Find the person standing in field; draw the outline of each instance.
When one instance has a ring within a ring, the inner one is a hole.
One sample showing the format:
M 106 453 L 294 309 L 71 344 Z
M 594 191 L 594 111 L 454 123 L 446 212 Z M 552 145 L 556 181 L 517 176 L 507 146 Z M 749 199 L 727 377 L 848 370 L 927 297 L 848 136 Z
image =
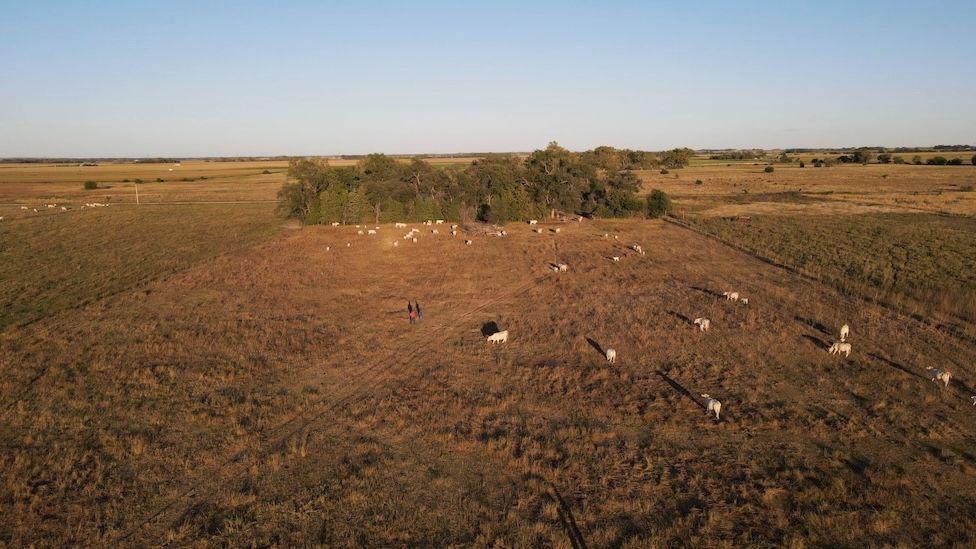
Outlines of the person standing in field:
M 409 323 L 412 324 L 416 323 L 417 314 L 411 302 L 408 300 L 408 315 Z
M 420 302 L 416 302 L 416 306 L 415 307 L 417 315 L 419 321 L 423 321 L 423 312 L 419 303 Z

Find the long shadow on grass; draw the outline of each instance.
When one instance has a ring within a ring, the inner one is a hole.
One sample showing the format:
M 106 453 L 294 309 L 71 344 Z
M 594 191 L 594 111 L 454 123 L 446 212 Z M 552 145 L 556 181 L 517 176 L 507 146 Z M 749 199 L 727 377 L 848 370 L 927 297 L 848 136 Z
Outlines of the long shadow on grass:
M 660 370 L 656 373 L 673 388 L 678 392 L 692 400 L 696 405 L 705 410 L 705 405 L 692 393 L 679 383 Z
M 805 338 L 813 343 L 822 350 L 829 350 L 830 346 L 827 342 L 821 339 L 811 335 L 807 334 L 801 334 L 801 337 Z
M 590 337 L 585 337 L 586 341 L 598 352 L 604 357 L 606 353 L 604 349 L 600 344 Z
M 710 289 L 697 286 L 691 286 L 691 289 L 707 294 L 713 297 L 720 298 L 726 298 L 721 293 Z
M 900 370 L 905 373 L 927 382 L 931 381 L 924 376 L 907 368 L 907 367 L 873 352 L 867 355 L 893 368 Z
M 832 334 L 827 327 L 818 321 L 811 319 L 806 318 L 796 315 L 793 319 L 820 332 L 825 335 L 830 336 Z
M 667 314 L 671 315 L 688 324 L 694 326 L 693 321 L 688 317 L 682 314 L 668 309 Z

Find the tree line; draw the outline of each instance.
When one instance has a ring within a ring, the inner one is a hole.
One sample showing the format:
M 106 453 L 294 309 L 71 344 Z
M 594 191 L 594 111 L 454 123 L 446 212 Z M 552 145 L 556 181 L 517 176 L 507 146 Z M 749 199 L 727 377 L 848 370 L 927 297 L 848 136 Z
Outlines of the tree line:
M 662 191 L 653 192 L 645 199 L 636 196 L 641 184 L 633 170 L 662 167 L 679 168 L 686 165 L 694 153 L 689 149 L 675 149 L 660 153 L 603 147 L 583 152 L 571 152 L 554 142 L 526 156 L 490 154 L 467 165 L 436 167 L 417 157 L 404 162 L 383 154 L 368 154 L 353 166 L 333 166 L 325 159 L 304 158 L 291 160 L 288 170 L 288 180 L 279 193 L 279 205 L 283 214 L 309 223 L 383 223 L 437 219 L 499 223 L 545 217 L 558 211 L 596 217 L 661 216 L 671 207 L 668 198 Z

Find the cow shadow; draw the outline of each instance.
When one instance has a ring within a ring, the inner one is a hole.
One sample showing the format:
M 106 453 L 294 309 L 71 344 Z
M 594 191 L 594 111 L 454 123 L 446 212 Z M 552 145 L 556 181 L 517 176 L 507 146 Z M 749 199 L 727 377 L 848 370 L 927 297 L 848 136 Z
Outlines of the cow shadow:
M 803 316 L 796 315 L 793 319 L 820 332 L 825 335 L 829 336 L 833 334 L 827 327 L 818 321 L 802 317 Z
M 585 338 L 591 347 L 592 347 L 599 353 L 603 356 L 605 356 L 606 352 L 604 348 L 596 341 L 589 337 Z
M 700 399 L 679 383 L 660 370 L 656 373 L 666 382 L 680 394 L 684 395 L 691 400 L 698 406 L 703 409 L 705 409 L 705 405 Z
M 672 310 L 668 310 L 666 313 L 690 325 L 694 326 L 694 322 L 688 317 L 682 314 Z
M 829 350 L 830 346 L 827 342 L 817 337 L 807 334 L 801 334 L 801 337 L 808 340 L 822 350 Z
M 490 321 L 483 324 L 481 328 L 481 333 L 483 337 L 487 337 L 501 331 L 499 327 L 495 321 Z
M 699 286 L 691 286 L 691 289 L 704 293 L 713 297 L 720 298 L 726 298 L 721 293 L 710 289 Z
M 926 382 L 932 381 L 925 376 L 917 372 L 913 371 L 907 367 L 894 361 L 873 352 L 867 354 L 867 355 L 889 366 Z

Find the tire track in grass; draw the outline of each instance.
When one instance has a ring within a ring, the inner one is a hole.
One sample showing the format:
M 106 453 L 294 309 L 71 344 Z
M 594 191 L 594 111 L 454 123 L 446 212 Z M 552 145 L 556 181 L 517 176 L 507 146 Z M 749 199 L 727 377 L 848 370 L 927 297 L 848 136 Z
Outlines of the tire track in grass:
M 206 489 L 223 484 L 244 466 L 245 460 L 264 458 L 284 447 L 291 438 L 332 412 L 361 400 L 387 382 L 396 381 L 396 375 L 383 375 L 392 371 L 389 367 L 409 362 L 428 350 L 429 346 L 434 345 L 426 335 L 437 326 L 432 324 L 426 324 L 432 328 L 420 332 L 397 347 L 410 344 L 414 350 L 405 356 L 394 350 L 388 353 L 386 357 L 359 371 L 347 375 L 352 379 L 341 387 L 348 390 L 335 399 L 327 397 L 310 404 L 308 408 L 281 423 L 268 432 L 262 434 L 258 442 L 233 454 L 210 470 L 200 474 L 201 478 L 190 481 L 164 504 L 113 539 L 111 543 L 125 542 L 152 523 L 159 523 L 165 513 L 176 508 L 181 501 L 211 490 Z M 538 275 L 504 295 L 488 300 L 474 308 L 452 319 L 447 325 L 459 326 L 461 321 L 503 300 L 514 297 L 526 289 L 544 279 L 548 275 Z M 458 335 L 458 330 L 441 329 L 437 330 L 445 335 L 436 342 L 443 343 Z

